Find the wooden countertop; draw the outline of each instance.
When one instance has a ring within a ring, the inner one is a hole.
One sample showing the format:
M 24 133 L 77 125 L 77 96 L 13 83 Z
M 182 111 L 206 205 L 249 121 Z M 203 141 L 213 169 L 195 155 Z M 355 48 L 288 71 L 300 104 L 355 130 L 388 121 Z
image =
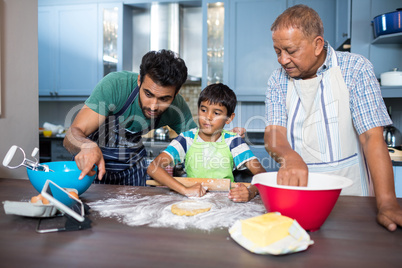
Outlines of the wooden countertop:
M 112 218 L 101 218 L 95 211 L 89 216 L 93 221 L 92 228 L 79 231 L 39 234 L 35 230 L 39 219 L 4 214 L 4 209 L 0 209 L 0 259 L 3 267 L 165 267 L 277 267 L 281 266 L 286 267 L 400 267 L 402 263 L 402 228 L 392 233 L 377 224 L 375 220 L 376 214 L 374 197 L 341 197 L 329 217 L 320 230 L 309 234 L 315 243 L 306 251 L 283 256 L 257 255 L 246 250 L 231 239 L 227 229 L 216 229 L 210 232 L 198 230 L 179 230 L 166 228 L 130 227 Z M 38 194 L 27 180 L 0 179 L 0 201 L 22 201 Z M 81 197 L 84 202 L 97 201 L 107 194 L 109 196 L 117 193 L 120 186 L 102 185 L 93 185 Z M 170 191 L 165 188 L 142 187 L 141 194 L 148 195 L 165 194 Z M 398 200 L 402 205 L 402 199 Z

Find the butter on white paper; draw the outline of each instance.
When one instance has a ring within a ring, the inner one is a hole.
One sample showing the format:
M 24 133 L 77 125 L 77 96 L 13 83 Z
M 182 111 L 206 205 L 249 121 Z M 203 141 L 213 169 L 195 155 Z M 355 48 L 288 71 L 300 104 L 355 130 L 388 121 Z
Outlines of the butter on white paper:
M 242 234 L 242 225 L 240 219 L 234 223 L 234 224 L 229 230 L 231 237 L 239 244 L 248 250 L 254 253 L 259 254 L 264 254 L 279 255 L 288 254 L 305 250 L 311 245 L 314 244 L 314 241 L 310 239 L 310 237 L 304 229 L 300 226 L 295 219 L 289 229 L 289 235 L 284 238 L 265 247 L 261 247 L 246 238 Z

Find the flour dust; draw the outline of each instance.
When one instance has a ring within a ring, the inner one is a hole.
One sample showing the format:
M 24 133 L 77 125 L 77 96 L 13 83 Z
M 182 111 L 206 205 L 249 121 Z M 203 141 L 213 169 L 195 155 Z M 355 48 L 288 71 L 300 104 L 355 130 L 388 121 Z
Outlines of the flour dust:
M 92 210 L 98 212 L 101 217 L 112 217 L 127 225 L 132 226 L 166 227 L 178 229 L 188 229 L 192 228 L 209 231 L 218 228 L 230 228 L 238 219 L 245 219 L 267 213 L 258 196 L 259 202 L 254 199 L 246 203 L 236 203 L 230 200 L 227 192 L 210 192 L 200 198 L 188 198 L 173 192 L 165 194 L 150 196 L 143 196 L 139 188 L 129 190 L 125 186 L 114 197 L 94 202 L 88 203 Z M 171 213 L 172 204 L 185 200 L 199 200 L 204 202 L 208 202 L 213 204 L 210 211 L 192 216 L 179 216 Z

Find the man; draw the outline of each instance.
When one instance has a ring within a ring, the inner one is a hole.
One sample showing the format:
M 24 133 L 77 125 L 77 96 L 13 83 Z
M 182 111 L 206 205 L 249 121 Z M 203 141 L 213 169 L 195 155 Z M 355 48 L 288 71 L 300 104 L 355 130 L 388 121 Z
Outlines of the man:
M 125 71 L 112 73 L 103 78 L 86 101 L 84 106 L 77 115 L 68 131 L 64 140 L 64 145 L 68 151 L 75 155 L 75 161 L 82 172 L 79 179 L 83 178 L 86 174 L 94 174 L 93 166 L 98 165 L 98 175 L 96 183 L 131 185 L 145 185 L 146 164 L 144 158 L 146 153 L 140 137 L 152 129 L 168 125 L 178 133 L 196 127 L 191 115 L 189 108 L 182 97 L 177 93 L 187 78 L 187 68 L 183 60 L 170 50 L 149 51 L 143 58 L 140 67 L 140 74 Z
M 342 52 L 335 52 L 323 38 L 324 31 L 322 22 L 318 14 L 312 9 L 304 5 L 297 5 L 288 9 L 277 18 L 271 28 L 274 48 L 281 66 L 270 76 L 266 98 L 266 108 L 267 126 L 265 130 L 264 138 L 267 150 L 281 165 L 277 178 L 279 184 L 299 186 L 307 186 L 308 172 L 322 172 L 344 176 L 353 180 L 354 185 L 343 190 L 342 194 L 355 195 L 371 195 L 375 192 L 378 210 L 377 221 L 391 231 L 402 225 L 402 211 L 397 202 L 395 194 L 392 165 L 387 148 L 383 138 L 383 127 L 392 123 L 387 113 L 381 95 L 379 85 L 370 62 L 360 55 Z

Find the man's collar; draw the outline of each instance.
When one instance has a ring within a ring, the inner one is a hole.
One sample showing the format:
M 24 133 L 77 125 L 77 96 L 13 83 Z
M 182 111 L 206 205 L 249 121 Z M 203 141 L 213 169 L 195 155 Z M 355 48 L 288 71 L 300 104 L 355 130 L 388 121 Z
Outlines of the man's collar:
M 326 57 L 324 63 L 319 67 L 317 71 L 317 75 L 319 75 L 326 71 L 332 67 L 332 63 L 331 58 L 333 56 L 331 52 L 331 49 L 329 49 L 330 46 L 328 42 L 326 40 L 324 43 L 324 49 L 326 52 Z

